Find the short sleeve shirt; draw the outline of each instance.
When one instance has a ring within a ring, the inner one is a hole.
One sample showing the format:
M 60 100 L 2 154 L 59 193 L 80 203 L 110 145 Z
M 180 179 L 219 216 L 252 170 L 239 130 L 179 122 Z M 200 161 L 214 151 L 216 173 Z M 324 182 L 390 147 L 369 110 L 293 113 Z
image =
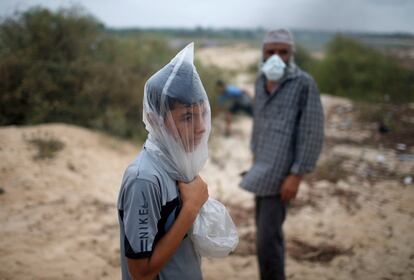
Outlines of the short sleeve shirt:
M 122 280 L 131 279 L 128 272 L 127 262 L 127 258 L 137 259 L 142 258 L 150 258 L 159 240 L 166 234 L 173 224 L 179 213 L 180 209 L 180 198 L 176 183 L 168 174 L 157 165 L 157 159 L 144 148 L 133 162 L 127 168 L 124 175 L 118 201 L 118 215 L 120 227 L 120 240 L 121 254 L 122 276 Z M 187 235 L 182 241 L 179 247 L 171 259 L 161 271 L 156 279 L 202 279 L 200 257 L 194 249 L 193 243 Z

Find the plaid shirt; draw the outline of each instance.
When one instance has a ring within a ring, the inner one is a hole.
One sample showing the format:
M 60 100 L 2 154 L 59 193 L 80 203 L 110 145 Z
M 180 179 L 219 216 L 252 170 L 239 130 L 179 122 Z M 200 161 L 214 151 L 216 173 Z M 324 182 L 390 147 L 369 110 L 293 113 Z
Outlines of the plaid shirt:
M 312 77 L 297 67 L 289 68 L 288 74 L 281 81 L 276 91 L 270 94 L 265 90 L 265 78 L 263 73 L 257 78 L 255 88 L 254 118 L 251 147 L 254 157 L 253 165 L 240 184 L 242 188 L 252 192 L 259 196 L 274 195 L 279 193 L 282 182 L 288 174 L 302 174 L 311 172 L 314 168 L 322 148 L 324 133 L 324 121 L 323 110 L 318 90 L 315 82 Z

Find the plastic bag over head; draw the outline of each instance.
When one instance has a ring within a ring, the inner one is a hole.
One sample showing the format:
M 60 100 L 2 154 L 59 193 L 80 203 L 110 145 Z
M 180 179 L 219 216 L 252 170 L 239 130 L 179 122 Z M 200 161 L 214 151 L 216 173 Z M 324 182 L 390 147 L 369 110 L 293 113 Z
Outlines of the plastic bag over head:
M 151 77 L 145 85 L 143 118 L 146 128 L 149 133 L 145 146 L 149 153 L 154 154 L 158 160 L 158 165 L 168 172 L 174 180 L 188 182 L 198 175 L 208 156 L 208 139 L 211 128 L 211 114 L 210 107 L 206 93 L 193 63 L 194 48 L 192 42 L 181 51 L 165 66 Z M 214 257 L 222 257 L 230 253 L 238 243 L 238 235 L 233 222 L 224 205 L 210 198 L 202 207 L 193 226 L 193 230 L 190 235 L 198 252 L 203 256 Z
M 175 180 L 189 182 L 198 174 L 208 157 L 208 139 L 211 128 L 211 112 L 208 98 L 199 76 L 193 63 L 194 53 L 194 46 L 192 42 L 178 53 L 170 62 L 148 79 L 145 85 L 143 118 L 146 129 L 149 133 L 145 146 L 151 152 L 157 154 L 161 164 Z

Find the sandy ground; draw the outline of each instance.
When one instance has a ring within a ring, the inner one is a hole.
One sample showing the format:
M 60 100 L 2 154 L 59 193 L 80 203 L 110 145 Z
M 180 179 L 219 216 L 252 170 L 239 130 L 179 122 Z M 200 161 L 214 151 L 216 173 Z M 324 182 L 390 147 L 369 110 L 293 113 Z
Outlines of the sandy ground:
M 9 127 L 0 129 L 0 168 L 1 188 L 5 191 L 0 197 L 0 279 L 119 279 L 119 251 L 116 209 L 116 198 L 122 174 L 126 164 L 132 159 L 138 148 L 108 136 L 71 126 L 57 124 L 22 128 Z M 38 153 L 37 147 L 29 142 L 33 139 L 54 140 L 63 143 L 64 147 L 51 159 L 34 159 Z
M 196 51 L 196 58 L 202 61 L 206 65 L 212 65 L 226 70 L 232 73 L 232 79 L 225 82 L 235 84 L 245 90 L 252 96 L 254 95 L 254 90 L 253 83 L 255 78 L 248 74 L 248 68 L 254 65 L 258 66 L 261 54 L 258 49 L 253 49 L 247 45 L 240 44 L 232 47 L 224 47 L 204 48 Z
M 0 279 L 120 279 L 118 227 L 116 212 L 116 201 L 123 170 L 139 150 L 141 145 L 120 140 L 104 134 L 73 126 L 60 124 L 23 127 L 1 127 L 0 133 Z M 327 140 L 317 171 L 302 184 L 297 200 L 291 205 L 285 227 L 287 254 L 286 268 L 288 279 L 414 279 L 414 184 L 407 179 L 414 174 L 414 161 L 401 160 L 401 152 L 376 145 L 362 145 L 363 141 L 374 137 L 374 131 L 355 122 L 353 104 L 349 100 L 327 96 L 322 97 L 327 118 L 326 127 Z M 252 195 L 239 189 L 240 173 L 250 167 L 251 157 L 248 147 L 252 121 L 243 115 L 235 119 L 232 137 L 223 137 L 223 123 L 220 117 L 214 120 L 210 144 L 210 157 L 201 174 L 209 185 L 211 196 L 220 200 L 227 206 L 238 227 L 240 242 L 235 252 L 225 259 L 203 259 L 203 271 L 205 279 L 258 279 L 255 249 L 254 208 Z M 57 150 L 51 157 L 39 148 L 42 143 Z M 220 54 L 228 55 L 228 50 L 219 50 L 214 58 L 220 60 Z M 405 147 L 404 154 L 414 154 L 414 147 Z M 246 52 L 242 47 L 241 55 Z

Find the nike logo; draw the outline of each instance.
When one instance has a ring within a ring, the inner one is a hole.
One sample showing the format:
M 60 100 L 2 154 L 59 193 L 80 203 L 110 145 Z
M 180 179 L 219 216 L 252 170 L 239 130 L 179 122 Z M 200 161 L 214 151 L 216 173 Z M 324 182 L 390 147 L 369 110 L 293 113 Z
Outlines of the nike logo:
M 143 192 L 141 192 L 142 198 L 143 196 L 143 201 L 144 201 L 143 205 L 140 206 L 143 208 L 148 208 L 148 202 Z

